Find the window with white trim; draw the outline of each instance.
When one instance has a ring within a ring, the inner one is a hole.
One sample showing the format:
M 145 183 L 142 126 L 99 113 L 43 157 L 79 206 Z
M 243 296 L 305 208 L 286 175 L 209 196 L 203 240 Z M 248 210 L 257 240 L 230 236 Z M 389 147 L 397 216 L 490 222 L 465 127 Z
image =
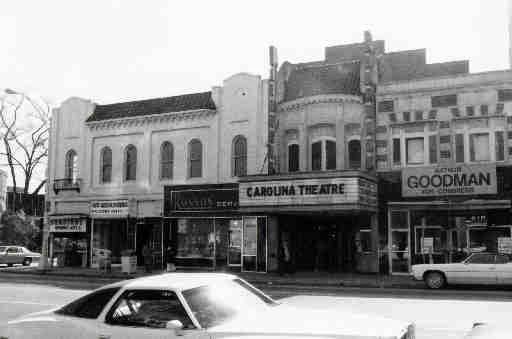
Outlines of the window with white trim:
M 489 161 L 490 159 L 489 137 L 489 133 L 475 133 L 470 135 L 470 161 Z
M 336 142 L 334 138 L 325 138 L 318 140 L 314 140 L 311 145 L 311 168 L 313 171 L 322 170 L 331 170 L 336 169 Z
M 424 137 L 417 137 L 413 138 L 406 138 L 406 158 L 407 164 L 424 164 L 424 152 L 425 154 L 424 145 Z

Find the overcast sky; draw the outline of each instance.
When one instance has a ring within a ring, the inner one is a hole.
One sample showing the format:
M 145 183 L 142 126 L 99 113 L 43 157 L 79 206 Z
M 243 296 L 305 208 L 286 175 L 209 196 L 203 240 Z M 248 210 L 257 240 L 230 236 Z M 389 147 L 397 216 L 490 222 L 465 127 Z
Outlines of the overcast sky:
M 104 0 L 70 1 L 28 1 L 2 1 L 0 13 L 0 30 L 2 38 L 0 53 L 0 88 L 8 87 L 49 98 L 55 105 L 70 96 L 89 98 L 99 103 L 107 103 L 204 91 L 221 84 L 224 79 L 237 72 L 249 72 L 268 77 L 268 46 L 272 44 L 278 48 L 279 61 L 303 62 L 323 59 L 324 46 L 358 42 L 363 40 L 363 31 L 369 29 L 375 39 L 385 39 L 387 51 L 426 48 L 428 62 L 469 59 L 471 72 L 508 68 L 508 0 L 382 0 L 280 1 L 276 0 L 232 1 L 162 1 L 112 1 Z
M 323 59 L 325 46 L 362 42 L 364 30 L 371 30 L 374 39 L 385 39 L 387 51 L 427 48 L 427 62 L 438 62 L 469 59 L 471 73 L 508 68 L 508 0 L 341 0 L 289 1 L 267 0 L 241 1 L 205 0 L 167 1 L 53 0 L 11 1 L 3 0 L 0 11 L 0 89 L 9 88 L 45 98 L 55 106 L 72 95 L 87 98 L 101 104 L 155 97 L 169 96 L 209 90 L 233 74 L 243 71 L 268 76 L 268 45 L 275 45 L 278 49 L 279 61 L 304 62 Z M 36 180 L 44 178 L 44 169 L 36 175 Z

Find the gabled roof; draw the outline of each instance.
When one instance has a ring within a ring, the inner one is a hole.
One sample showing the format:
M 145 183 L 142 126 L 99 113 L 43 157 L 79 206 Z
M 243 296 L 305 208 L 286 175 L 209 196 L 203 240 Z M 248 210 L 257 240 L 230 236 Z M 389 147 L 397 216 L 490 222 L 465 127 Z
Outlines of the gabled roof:
M 103 105 L 96 105 L 93 114 L 86 120 L 89 122 L 123 118 L 150 115 L 169 113 L 175 112 L 206 109 L 214 110 L 216 107 L 210 92 L 203 92 L 176 96 L 151 99 Z

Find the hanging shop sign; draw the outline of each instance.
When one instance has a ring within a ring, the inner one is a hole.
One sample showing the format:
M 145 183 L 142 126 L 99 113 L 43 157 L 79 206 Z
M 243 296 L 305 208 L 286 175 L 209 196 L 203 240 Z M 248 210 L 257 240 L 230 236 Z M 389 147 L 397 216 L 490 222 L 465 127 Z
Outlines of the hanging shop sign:
M 336 178 L 297 179 L 289 180 L 282 180 L 239 183 L 240 206 L 268 206 L 301 205 L 335 204 L 354 203 L 362 203 L 372 205 L 376 204 L 376 196 L 377 188 L 375 183 L 365 178 L 354 177 L 340 177 Z
M 430 167 L 422 167 L 406 168 L 402 170 L 402 197 L 419 197 L 436 196 L 459 195 L 492 194 L 497 194 L 496 172 L 496 168 L 495 164 L 483 164 L 471 165 L 463 164 L 465 165 Z
M 91 210 L 90 212 L 91 218 L 124 218 L 128 217 L 130 208 L 129 200 L 111 200 L 107 201 L 95 201 L 91 202 Z
M 53 218 L 49 220 L 49 231 L 53 233 L 62 232 L 86 232 L 86 220 L 78 218 Z
M 175 212 L 182 212 L 221 211 L 237 209 L 239 205 L 238 196 L 238 184 L 220 184 L 218 185 L 201 185 L 179 186 L 166 186 L 164 189 L 164 216 L 170 216 Z

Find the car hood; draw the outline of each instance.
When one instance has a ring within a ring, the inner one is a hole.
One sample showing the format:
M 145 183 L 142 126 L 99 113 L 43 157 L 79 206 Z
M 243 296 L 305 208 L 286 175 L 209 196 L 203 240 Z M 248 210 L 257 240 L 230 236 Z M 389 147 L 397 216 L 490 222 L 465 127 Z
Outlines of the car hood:
M 224 334 L 231 337 L 236 333 L 245 334 L 253 334 L 268 335 L 272 334 L 287 335 L 300 335 L 325 336 L 340 338 L 398 338 L 405 333 L 410 323 L 354 313 L 349 311 L 332 311 L 302 308 L 279 305 L 264 312 L 253 312 L 232 319 L 220 325 L 209 328 L 208 332 L 215 333 L 220 337 Z
M 459 268 L 463 266 L 465 264 L 459 263 L 450 263 L 448 264 L 424 264 L 412 265 L 412 270 L 421 270 L 434 269 L 438 269 L 443 270 L 441 269 Z
M 9 325 L 14 325 L 22 323 L 39 322 L 52 322 L 57 321 L 57 320 L 54 312 L 59 308 L 52 308 L 52 309 L 44 311 L 36 312 L 25 315 L 15 319 L 8 322 Z

